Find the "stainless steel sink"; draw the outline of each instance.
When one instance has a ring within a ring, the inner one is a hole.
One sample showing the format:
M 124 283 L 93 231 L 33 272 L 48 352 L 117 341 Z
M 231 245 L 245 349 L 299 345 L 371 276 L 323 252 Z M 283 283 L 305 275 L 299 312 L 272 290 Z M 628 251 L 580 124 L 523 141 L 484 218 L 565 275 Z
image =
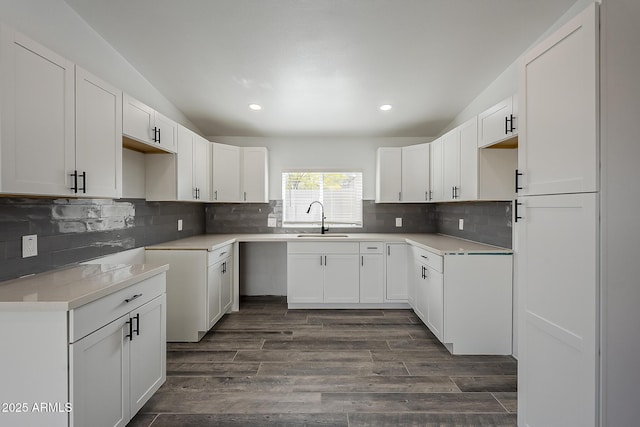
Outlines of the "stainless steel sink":
M 307 233 L 303 234 L 299 234 L 295 237 L 302 238 L 346 238 L 350 236 L 347 234 L 337 234 L 328 233 L 324 234 L 318 233 Z

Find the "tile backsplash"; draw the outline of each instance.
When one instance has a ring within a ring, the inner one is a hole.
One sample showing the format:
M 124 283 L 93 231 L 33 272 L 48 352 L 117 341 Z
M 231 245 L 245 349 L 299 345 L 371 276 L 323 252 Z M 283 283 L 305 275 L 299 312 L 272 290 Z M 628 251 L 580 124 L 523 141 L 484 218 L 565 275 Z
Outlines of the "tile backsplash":
M 511 248 L 512 230 L 511 202 L 465 202 L 430 204 L 378 204 L 366 199 L 363 203 L 363 228 L 330 229 L 336 232 L 361 233 L 440 233 L 494 245 Z M 309 229 L 282 228 L 282 200 L 273 200 L 269 203 L 235 204 L 209 204 L 206 209 L 206 233 L 290 233 L 309 232 Z M 270 215 L 276 219 L 277 227 L 268 227 L 267 222 Z M 460 218 L 464 219 L 464 230 L 460 231 L 457 226 Z M 403 227 L 396 227 L 394 220 L 402 217 Z
M 203 205 L 193 203 L 149 202 L 139 199 L 122 199 L 118 200 L 88 199 L 0 198 L 0 280 L 18 277 L 22 275 L 41 272 L 65 265 L 84 261 L 120 251 L 204 233 L 206 228 Z M 31 234 L 38 235 L 38 256 L 22 259 L 22 236 Z M 177 232 L 177 219 L 183 219 L 183 231 Z
M 292 233 L 307 232 L 311 229 L 282 228 L 282 201 L 276 200 L 261 204 L 208 204 L 169 202 L 148 202 L 142 199 L 99 200 L 93 199 L 0 198 L 0 280 L 5 280 L 95 258 L 124 250 L 206 233 Z M 431 204 L 377 204 L 372 201 L 363 201 L 363 228 L 332 229 L 333 232 L 364 233 L 441 233 L 476 241 L 510 248 L 512 224 L 511 202 L 482 202 Z M 22 235 L 38 234 L 38 256 L 22 259 Z M 276 219 L 277 227 L 266 227 L 269 214 Z M 177 232 L 177 219 L 183 219 L 183 231 Z M 402 218 L 403 227 L 395 227 L 395 218 Z M 464 230 L 458 230 L 458 220 L 464 218 Z

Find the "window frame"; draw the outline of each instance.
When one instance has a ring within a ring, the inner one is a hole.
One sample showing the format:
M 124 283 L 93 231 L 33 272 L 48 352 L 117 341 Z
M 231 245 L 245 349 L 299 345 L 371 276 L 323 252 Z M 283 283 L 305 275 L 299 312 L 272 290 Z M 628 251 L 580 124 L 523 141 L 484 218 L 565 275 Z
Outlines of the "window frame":
M 364 173 L 362 169 L 352 168 L 288 168 L 281 171 L 281 182 L 283 209 L 282 216 L 282 228 L 316 228 L 321 226 L 320 214 L 321 210 L 319 205 L 312 207 L 313 220 L 307 221 L 286 221 L 287 213 L 287 204 L 291 199 L 286 196 L 287 191 L 285 178 L 286 174 L 297 173 L 324 174 L 334 174 L 338 173 L 351 174 L 359 174 L 360 186 L 356 190 L 356 201 L 359 205 L 359 212 L 351 217 L 356 219 L 352 222 L 333 222 L 329 216 L 329 214 L 325 208 L 325 227 L 354 229 L 364 227 L 364 208 L 363 204 L 364 200 L 363 194 L 364 178 Z M 326 209 L 325 203 L 324 190 L 320 190 L 323 192 L 319 198 L 312 201 L 320 201 Z

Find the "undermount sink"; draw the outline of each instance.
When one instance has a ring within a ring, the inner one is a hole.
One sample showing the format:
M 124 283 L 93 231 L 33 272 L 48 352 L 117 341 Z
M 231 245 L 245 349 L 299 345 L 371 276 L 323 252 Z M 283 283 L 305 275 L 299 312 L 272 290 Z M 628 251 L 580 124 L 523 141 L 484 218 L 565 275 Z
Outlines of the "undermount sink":
M 329 237 L 340 238 L 346 238 L 350 236 L 347 234 L 333 234 L 327 233 L 323 234 L 319 233 L 306 233 L 304 234 L 299 234 L 295 237 L 302 238 L 316 238 L 320 237 L 325 238 L 323 237 L 331 238 Z

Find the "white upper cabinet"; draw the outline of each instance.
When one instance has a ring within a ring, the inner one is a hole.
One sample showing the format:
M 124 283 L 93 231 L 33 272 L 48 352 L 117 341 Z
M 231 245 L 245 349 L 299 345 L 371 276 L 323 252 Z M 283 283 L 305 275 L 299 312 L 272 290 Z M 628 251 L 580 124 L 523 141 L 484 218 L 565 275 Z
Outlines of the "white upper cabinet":
M 211 193 L 210 189 L 211 181 L 211 143 L 204 138 L 196 134 L 194 139 L 193 160 L 193 185 L 197 190 L 197 200 L 202 201 L 211 201 Z
M 147 200 L 158 201 L 165 200 L 197 201 L 206 202 L 210 201 L 210 164 L 211 160 L 210 149 L 211 143 L 183 126 L 179 125 L 177 131 L 177 143 L 178 149 L 176 154 L 162 153 L 146 153 L 145 158 L 145 196 Z
M 520 195 L 533 195 L 588 192 L 598 191 L 598 155 L 598 33 L 593 14 L 565 27 L 524 55 L 521 67 L 520 93 L 524 100 L 520 106 L 521 120 L 518 149 L 518 169 L 523 175 L 519 177 Z
M 210 164 L 211 160 L 210 149 L 211 143 L 183 126 L 179 125 L 177 143 L 178 141 L 177 164 L 177 196 L 178 200 L 193 200 L 206 202 L 210 200 Z
M 399 147 L 382 147 L 377 149 L 376 182 L 376 194 L 375 203 L 389 203 L 401 201 L 402 183 L 402 149 Z
M 424 202 L 429 200 L 430 194 L 430 168 L 429 161 L 430 155 L 429 144 L 426 143 L 403 147 L 382 147 L 377 150 L 376 189 L 376 203 L 411 202 Z
M 456 128 L 442 136 L 443 152 L 443 200 L 447 201 L 452 200 L 456 200 L 460 185 L 460 146 L 458 129 Z
M 430 143 L 430 163 L 431 189 L 430 200 L 435 201 L 442 201 L 444 198 L 444 175 L 443 166 L 444 168 L 443 160 L 444 156 L 443 147 L 443 138 L 439 138 Z
M 517 94 L 502 101 L 483 112 L 478 116 L 479 134 L 477 143 L 479 148 L 487 147 L 492 145 L 514 137 L 518 135 L 518 125 L 517 121 L 518 107 Z
M 1 146 L 2 170 L 1 189 L 2 193 L 66 196 L 107 197 L 116 198 L 121 196 L 122 149 L 121 145 L 122 123 L 122 92 L 46 48 L 4 25 L 1 30 L 0 55 L 2 80 L 1 115 Z
M 122 196 L 122 92 L 116 88 L 76 66 L 76 168 L 83 178 L 80 181 L 83 187 L 83 196 L 118 198 Z
M 478 150 L 477 146 L 478 134 L 478 121 L 476 117 L 473 118 L 464 123 L 457 128 L 458 132 L 459 152 L 459 181 L 458 188 L 456 192 L 457 200 L 478 200 Z M 507 177 L 506 182 L 510 183 L 510 177 Z
M 264 147 L 246 147 L 242 149 L 242 169 L 243 201 L 248 202 L 252 202 L 269 203 L 268 173 L 268 150 Z
M 173 152 L 177 152 L 177 123 L 159 113 L 152 108 L 124 93 L 123 98 L 123 135 L 128 138 L 127 145 L 135 149 L 142 151 Z
M 0 69 L 2 89 L 0 98 L 1 112 L 1 192 L 13 194 L 71 195 L 70 175 L 75 169 L 74 100 L 74 64 L 10 28 L 2 26 L 0 30 Z
M 430 189 L 429 144 L 425 143 L 410 146 L 402 147 L 402 202 L 424 202 L 430 200 Z
M 212 200 L 215 202 L 237 202 L 241 201 L 241 148 L 224 144 L 212 143 Z
M 174 121 L 156 111 L 154 113 L 154 126 L 157 132 L 156 141 L 160 147 L 167 151 L 176 153 L 177 149 L 177 134 L 178 124 Z
M 223 144 L 213 143 L 212 158 L 212 202 L 251 202 L 268 203 L 269 199 L 268 188 L 268 150 L 263 147 L 239 147 Z

